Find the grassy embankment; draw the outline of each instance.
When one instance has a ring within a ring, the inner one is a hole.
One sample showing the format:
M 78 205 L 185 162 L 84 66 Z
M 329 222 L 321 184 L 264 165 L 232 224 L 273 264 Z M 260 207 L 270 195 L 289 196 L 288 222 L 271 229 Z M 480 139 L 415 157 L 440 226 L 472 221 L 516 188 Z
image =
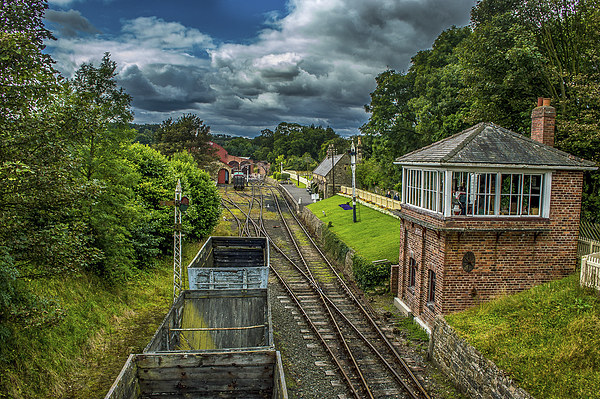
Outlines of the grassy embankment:
M 370 261 L 388 259 L 393 263 L 397 263 L 399 252 L 400 221 L 393 217 L 357 203 L 357 223 L 353 223 L 353 211 L 343 209 L 338 205 L 348 203 L 350 199 L 338 195 L 312 204 L 307 206 L 317 217 L 327 224 L 331 222 L 330 230 L 335 233 L 338 237 L 358 254 Z
M 0 364 L 0 398 L 63 398 L 94 399 L 104 397 L 118 374 L 130 353 L 140 353 L 149 341 L 172 303 L 172 257 L 168 256 L 154 269 L 139 273 L 135 279 L 121 286 L 107 286 L 96 276 L 87 274 L 37 282 L 34 287 L 37 293 L 58 303 L 66 315 L 57 324 L 40 328 L 19 329 L 14 332 L 13 361 Z M 202 244 L 197 242 L 185 246 L 183 256 L 185 265 L 194 257 Z M 215 231 L 214 235 L 229 235 L 228 227 L 222 224 Z
M 501 298 L 464 312 L 447 316 L 447 321 L 470 343 L 488 358 L 493 361 L 522 387 L 536 398 L 600 398 L 600 297 L 597 292 L 579 287 L 578 273 L 563 279 L 542 285 L 516 295 Z

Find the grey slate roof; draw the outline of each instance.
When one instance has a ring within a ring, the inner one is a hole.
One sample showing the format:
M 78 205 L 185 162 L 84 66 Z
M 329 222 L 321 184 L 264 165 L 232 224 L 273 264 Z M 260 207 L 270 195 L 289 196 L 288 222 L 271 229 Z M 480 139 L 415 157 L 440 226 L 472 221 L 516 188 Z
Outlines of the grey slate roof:
M 452 136 L 397 158 L 394 163 L 404 165 L 469 166 L 490 166 L 497 167 L 520 166 L 549 167 L 557 169 L 568 169 L 591 170 L 596 168 L 594 162 L 588 161 L 543 144 L 517 133 L 491 123 L 480 123 L 472 127 Z
M 331 171 L 332 167 L 332 161 L 330 157 L 326 157 L 313 171 L 313 175 L 314 174 L 321 176 L 325 176 Z M 340 161 L 345 154 L 338 154 L 333 156 L 333 161 L 336 166 L 339 161 Z

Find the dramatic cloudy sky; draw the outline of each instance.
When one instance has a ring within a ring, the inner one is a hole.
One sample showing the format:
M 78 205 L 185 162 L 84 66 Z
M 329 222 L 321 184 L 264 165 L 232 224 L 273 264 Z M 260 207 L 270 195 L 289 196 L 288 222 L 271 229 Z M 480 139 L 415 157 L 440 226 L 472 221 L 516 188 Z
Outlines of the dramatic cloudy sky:
M 194 113 L 200 116 L 214 133 L 255 136 L 264 128 L 274 129 L 281 121 L 329 126 L 342 135 L 356 134 L 358 129 L 368 118 L 363 106 L 370 101 L 369 93 L 375 89 L 375 76 L 388 68 L 403 71 L 409 67 L 410 59 L 418 50 L 429 48 L 439 33 L 453 25 L 467 25 L 474 0 L 144 0 L 49 0 L 50 8 L 46 14 L 46 24 L 59 40 L 48 43 L 47 50 L 57 62 L 57 69 L 68 78 L 84 62 L 98 62 L 107 51 L 118 64 L 118 83 L 132 95 L 136 123 L 158 123 L 169 117 L 177 118 L 184 113 Z

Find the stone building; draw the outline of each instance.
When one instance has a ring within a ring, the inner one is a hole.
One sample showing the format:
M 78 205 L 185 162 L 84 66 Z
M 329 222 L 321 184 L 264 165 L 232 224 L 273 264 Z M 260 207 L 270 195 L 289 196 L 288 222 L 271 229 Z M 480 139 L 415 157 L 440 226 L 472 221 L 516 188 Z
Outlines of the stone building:
M 322 197 L 326 198 L 330 197 L 339 191 L 340 186 L 344 185 L 346 186 L 351 185 L 351 173 L 350 158 L 347 153 L 332 155 L 327 157 L 312 171 L 313 180 L 313 184 L 316 184 L 320 193 L 322 193 Z
M 436 315 L 459 311 L 501 295 L 515 293 L 571 273 L 575 270 L 583 178 L 584 171 L 596 169 L 595 164 L 553 148 L 554 136 L 555 110 L 546 98 L 532 113 L 532 139 L 490 123 L 481 123 L 450 137 L 398 158 L 394 163 L 402 166 L 403 178 L 399 265 L 392 270 L 392 286 L 397 307 L 415 316 L 416 321 L 428 329 Z

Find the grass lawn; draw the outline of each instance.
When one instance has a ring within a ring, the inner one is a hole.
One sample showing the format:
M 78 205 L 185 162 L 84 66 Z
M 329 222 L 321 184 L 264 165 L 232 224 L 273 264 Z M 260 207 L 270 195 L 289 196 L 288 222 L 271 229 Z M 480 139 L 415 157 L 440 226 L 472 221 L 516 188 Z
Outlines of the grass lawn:
M 493 361 L 521 386 L 536 398 L 600 398 L 600 297 L 597 292 L 579 287 L 579 277 L 577 273 L 564 279 L 542 285 L 516 295 L 504 297 L 464 312 L 446 316 L 447 321 L 470 343 L 487 357 Z
M 340 204 L 351 203 L 350 199 L 340 196 L 336 196 L 310 204 L 307 207 L 320 219 L 326 224 L 332 222 L 331 230 L 345 243 L 368 261 L 386 259 L 396 264 L 399 254 L 400 221 L 393 217 L 357 203 L 357 223 L 353 223 L 353 211 L 341 209 Z
M 13 337 L 10 342 L 11 351 L 4 350 L 4 359 L 0 357 L 0 397 L 27 399 L 40 398 L 74 398 L 87 399 L 104 397 L 127 359 L 129 353 L 141 353 L 166 314 L 172 302 L 173 282 L 172 258 L 168 256 L 155 268 L 138 274 L 135 279 L 120 285 L 108 286 L 92 273 L 45 280 L 31 283 L 37 293 L 58 303 L 64 312 L 64 317 L 54 324 L 34 327 L 14 326 Z M 183 256 L 185 265 L 195 256 L 202 243 L 198 242 L 185 245 Z

